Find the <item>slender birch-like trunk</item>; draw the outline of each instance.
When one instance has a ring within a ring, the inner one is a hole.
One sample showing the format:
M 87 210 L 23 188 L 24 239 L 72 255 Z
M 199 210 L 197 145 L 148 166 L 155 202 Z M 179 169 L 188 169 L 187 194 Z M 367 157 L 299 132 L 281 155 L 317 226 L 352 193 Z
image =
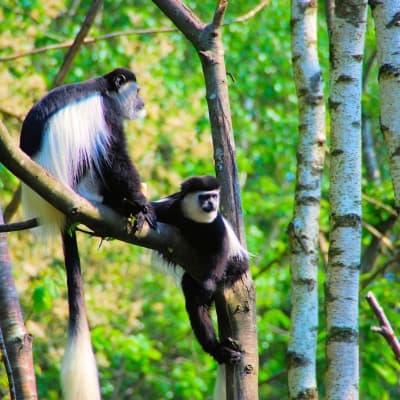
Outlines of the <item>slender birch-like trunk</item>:
M 358 301 L 361 246 L 361 110 L 362 66 L 366 20 L 367 3 L 363 0 L 336 2 L 333 25 L 330 37 L 330 76 L 331 88 L 330 97 L 331 127 L 330 198 L 330 246 L 326 282 L 327 343 L 326 400 L 349 400 L 358 399 L 359 391 L 358 338 Z
M 369 3 L 371 7 L 375 24 L 377 45 L 377 56 L 379 68 L 380 114 L 381 129 L 383 133 L 388 150 L 393 184 L 395 195 L 395 205 L 398 212 L 400 209 L 400 82 L 399 78 L 400 70 L 400 54 L 399 50 L 400 36 L 400 9 L 398 0 L 386 1 L 379 1 L 371 0 Z
M 318 245 L 321 189 L 321 181 L 324 159 L 325 135 L 325 110 L 322 75 L 318 60 L 317 47 L 317 3 L 300 0 L 292 0 L 291 7 L 292 47 L 294 75 L 299 105 L 299 142 L 297 150 L 297 180 L 295 197 L 294 216 L 289 228 L 291 255 L 292 294 L 291 327 L 290 340 L 287 354 L 289 394 L 290 399 L 318 399 L 316 376 L 316 350 L 318 326 L 318 286 L 317 282 L 318 262 Z

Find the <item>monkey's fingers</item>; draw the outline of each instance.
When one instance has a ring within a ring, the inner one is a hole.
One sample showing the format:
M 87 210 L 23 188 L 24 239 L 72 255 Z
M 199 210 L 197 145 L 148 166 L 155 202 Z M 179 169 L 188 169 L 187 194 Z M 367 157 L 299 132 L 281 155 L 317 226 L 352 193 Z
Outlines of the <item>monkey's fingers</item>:
M 157 228 L 157 221 L 155 217 L 149 214 L 145 214 L 145 219 L 148 224 L 152 229 L 156 230 Z
M 217 362 L 221 364 L 224 363 L 231 364 L 235 364 L 240 362 L 242 358 L 242 353 L 227 346 L 221 345 L 216 349 L 215 354 L 213 354 L 213 355 Z
M 155 213 L 153 207 L 149 204 L 147 204 L 142 207 L 142 213 L 144 217 L 145 220 L 151 228 L 156 230 L 157 228 L 157 221 Z
M 144 236 L 146 236 L 150 228 L 156 229 L 157 227 L 156 221 L 150 218 L 149 219 L 149 214 L 146 214 L 142 212 L 139 212 L 135 214 L 135 216 L 131 219 L 133 222 L 133 224 L 131 224 L 131 231 L 135 233 L 135 235 L 139 237 Z
M 242 353 L 239 345 L 236 341 L 231 338 L 228 338 L 221 343 L 220 343 L 215 352 L 214 357 L 218 363 L 224 363 L 235 364 L 240 362 L 242 358 Z
M 134 226 L 135 230 L 140 230 L 143 226 L 145 220 L 152 229 L 157 229 L 157 221 L 155 213 L 153 208 L 151 204 L 147 202 L 146 198 L 140 199 L 130 199 L 124 198 L 123 202 L 128 205 L 132 208 L 132 214 L 134 214 L 136 221 Z

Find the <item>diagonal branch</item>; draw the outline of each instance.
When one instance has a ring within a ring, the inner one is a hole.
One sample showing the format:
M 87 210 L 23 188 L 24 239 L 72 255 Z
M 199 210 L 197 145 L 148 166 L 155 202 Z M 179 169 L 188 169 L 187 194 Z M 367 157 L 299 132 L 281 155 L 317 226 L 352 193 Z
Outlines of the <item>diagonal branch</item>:
M 82 45 L 84 40 L 88 33 L 93 23 L 95 18 L 103 3 L 103 0 L 95 0 L 90 8 L 86 17 L 77 35 L 67 53 L 64 58 L 63 63 L 56 76 L 53 83 L 53 87 L 60 86 L 58 85 L 62 84 L 70 68 L 75 57 L 79 51 Z
M 361 290 L 363 290 L 366 288 L 380 276 L 383 276 L 387 270 L 389 268 L 393 265 L 397 265 L 400 263 L 400 259 L 398 255 L 384 263 L 383 265 L 379 267 L 369 275 L 368 274 L 367 278 L 362 280 L 361 285 Z

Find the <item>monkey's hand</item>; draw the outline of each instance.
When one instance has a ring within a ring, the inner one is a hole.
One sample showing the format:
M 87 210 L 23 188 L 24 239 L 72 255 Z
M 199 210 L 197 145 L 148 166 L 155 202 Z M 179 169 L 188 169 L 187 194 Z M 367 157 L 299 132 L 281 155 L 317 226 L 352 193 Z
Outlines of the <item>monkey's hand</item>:
M 153 229 L 157 229 L 157 222 L 155 214 L 152 205 L 148 203 L 142 207 L 140 211 L 136 213 L 135 218 L 135 231 L 140 231 L 143 227 L 145 222 Z
M 155 212 L 152 205 L 147 200 L 143 195 L 143 198 L 137 198 L 133 200 L 129 199 L 124 199 L 124 203 L 129 206 L 130 206 L 132 214 L 134 215 L 134 221 L 131 228 L 135 231 L 141 231 L 143 227 L 145 222 L 153 229 L 157 229 L 157 222 Z
M 237 342 L 229 337 L 219 344 L 213 353 L 213 357 L 215 358 L 218 363 L 223 364 L 221 363 L 235 364 L 240 362 L 242 358 L 242 353 Z

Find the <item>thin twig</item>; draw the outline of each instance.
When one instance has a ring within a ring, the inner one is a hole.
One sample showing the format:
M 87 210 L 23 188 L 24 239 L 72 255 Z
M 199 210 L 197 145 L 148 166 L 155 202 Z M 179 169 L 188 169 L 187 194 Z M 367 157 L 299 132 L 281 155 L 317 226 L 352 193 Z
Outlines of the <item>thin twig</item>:
M 33 218 L 28 220 L 19 222 L 3 224 L 0 224 L 0 233 L 18 231 L 30 229 L 39 226 L 39 224 L 36 218 Z
M 7 117 L 10 117 L 15 119 L 22 123 L 23 120 L 23 116 L 17 114 L 10 110 L 8 110 L 2 107 L 0 107 L 0 113 Z
M 257 280 L 258 277 L 262 275 L 266 272 L 275 264 L 280 264 L 282 260 L 281 258 L 277 258 L 270 261 L 270 262 L 261 268 L 260 269 L 260 270 L 255 273 L 253 273 L 253 279 L 256 280 Z
M 239 23 L 244 22 L 249 19 L 253 17 L 258 13 L 268 6 L 270 2 L 270 0 L 263 0 L 255 7 L 247 13 L 242 16 L 237 18 L 232 21 L 227 22 L 222 25 L 229 25 L 233 23 Z
M 81 45 L 89 45 L 95 43 L 99 41 L 109 40 L 118 37 L 122 36 L 139 35 L 154 34 L 172 32 L 177 31 L 177 28 L 160 28 L 156 29 L 148 29 L 130 30 L 115 32 L 96 37 L 85 38 Z M 73 42 L 72 40 L 66 42 L 58 44 L 45 46 L 31 50 L 26 52 L 4 57 L 0 57 L 0 61 L 10 61 L 27 56 L 34 55 L 49 51 L 63 49 L 72 46 Z
M 387 236 L 383 234 L 377 229 L 372 225 L 364 221 L 363 220 L 362 224 L 364 228 L 379 240 L 382 244 L 388 248 L 393 251 L 397 250 L 396 249 L 393 243 Z
M 115 32 L 96 37 L 88 37 L 83 40 L 82 45 L 89 45 L 100 41 L 104 41 L 123 36 L 140 35 L 150 35 L 175 32 L 179 30 L 175 27 L 160 27 L 162 28 L 150 29 L 135 29 Z M 58 44 L 46 46 L 30 50 L 26 52 L 15 54 L 8 56 L 0 57 L 0 62 L 10 61 L 28 56 L 39 54 L 50 51 L 63 49 L 66 48 L 71 47 L 74 42 L 75 41 L 71 40 L 66 42 Z M 221 26 L 225 26 L 237 23 L 242 23 L 253 17 L 269 5 L 269 0 L 263 0 L 260 4 L 245 14 L 230 21 L 224 22 Z
M 399 215 L 394 208 L 375 199 L 365 194 L 362 194 L 362 199 L 366 201 L 371 204 L 375 205 L 375 206 L 384 210 L 388 212 L 389 214 L 397 217 Z
M 383 275 L 389 267 L 393 264 L 400 263 L 400 261 L 399 256 L 395 257 L 383 264 L 380 268 L 376 269 L 373 273 L 361 282 L 361 290 L 363 290 L 369 286 L 379 275 Z
M 367 294 L 366 298 L 370 306 L 377 318 L 381 326 L 370 328 L 375 332 L 380 333 L 385 339 L 391 348 L 395 356 L 396 360 L 400 363 L 400 343 L 395 335 L 390 323 L 385 314 L 382 308 L 372 292 L 371 291 Z

